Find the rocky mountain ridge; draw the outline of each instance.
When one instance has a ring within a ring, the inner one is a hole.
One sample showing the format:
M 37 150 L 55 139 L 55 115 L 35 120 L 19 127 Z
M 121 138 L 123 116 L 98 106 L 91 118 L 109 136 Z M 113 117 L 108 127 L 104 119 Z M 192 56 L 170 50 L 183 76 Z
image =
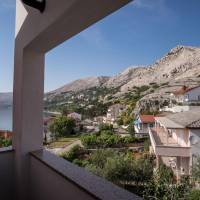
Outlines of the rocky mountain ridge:
M 91 88 L 96 87 L 101 87 L 104 83 L 110 79 L 110 77 L 106 76 L 102 76 L 98 77 L 89 77 L 76 80 L 57 89 L 49 93 L 51 94 L 55 94 L 55 95 L 63 93 L 72 92 L 77 92 Z
M 61 93 L 65 93 L 71 91 L 76 92 L 94 87 L 98 87 L 115 88 L 119 87 L 119 93 L 125 93 L 129 91 L 134 87 L 140 87 L 144 85 L 148 85 L 151 83 L 155 83 L 160 84 L 167 83 L 171 86 L 176 86 L 184 84 L 196 85 L 200 83 L 200 48 L 195 47 L 183 46 L 177 46 L 171 50 L 163 57 L 155 62 L 154 64 L 146 66 L 132 66 L 126 69 L 120 73 L 111 77 L 107 77 L 103 76 L 99 77 L 91 77 L 77 80 L 66 85 L 50 93 L 56 95 Z

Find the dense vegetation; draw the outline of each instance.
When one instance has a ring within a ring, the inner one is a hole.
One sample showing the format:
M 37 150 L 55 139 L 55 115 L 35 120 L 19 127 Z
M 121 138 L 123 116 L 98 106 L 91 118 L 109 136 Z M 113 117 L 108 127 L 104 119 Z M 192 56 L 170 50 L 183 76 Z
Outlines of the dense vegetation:
M 93 149 L 94 148 L 106 148 L 121 147 L 126 146 L 131 143 L 140 143 L 144 142 L 144 138 L 140 139 L 133 136 L 129 136 L 121 137 L 121 136 L 110 131 L 101 131 L 100 133 L 96 133 L 88 134 L 82 136 L 81 139 L 82 144 L 87 148 Z
M 62 155 L 63 158 L 74 163 L 80 165 L 78 166 L 84 167 L 89 171 L 99 176 L 103 177 L 112 182 L 123 187 L 130 185 L 138 186 L 138 187 L 151 179 L 153 174 L 152 158 L 148 156 L 142 157 L 136 161 L 132 156 L 132 152 L 120 152 L 116 150 L 110 149 L 105 149 L 107 150 L 100 149 L 96 151 L 90 152 L 88 150 L 84 149 L 79 146 L 76 146 L 71 149 L 71 151 L 67 153 Z M 142 193 L 142 189 L 140 192 Z
M 120 91 L 120 87 L 112 88 L 100 87 L 96 87 L 88 89 L 83 91 L 77 92 L 70 92 L 62 94 L 52 97 L 48 97 L 45 101 L 45 109 L 47 110 L 60 111 L 65 115 L 71 112 L 76 112 L 82 114 L 83 118 L 93 118 L 93 117 L 105 115 L 109 107 L 114 104 L 119 103 L 127 105 L 127 109 L 118 120 L 118 124 L 123 125 L 121 124 L 128 125 L 133 119 L 133 115 L 132 113 L 135 107 L 137 102 L 145 95 L 153 92 L 158 88 L 162 86 L 155 83 L 151 83 L 150 85 L 145 85 L 140 87 L 136 87 L 130 88 L 128 92 L 124 94 L 119 97 L 115 96 L 116 93 Z
M 105 115 L 109 106 L 113 104 L 114 100 L 112 95 L 116 93 L 118 90 L 118 88 L 95 87 L 83 91 L 77 92 L 70 92 L 65 94 L 61 94 L 54 97 L 50 99 L 45 100 L 45 109 L 48 110 L 54 110 L 59 111 L 65 114 L 72 112 L 76 112 L 82 114 L 84 119 L 85 118 L 92 118 L 98 116 Z
M 75 132 L 74 130 L 76 126 L 75 120 L 71 118 L 64 116 L 60 116 L 62 117 L 59 117 L 55 119 L 54 119 L 53 123 L 50 124 L 49 129 L 52 134 L 52 136 L 56 138 L 66 136 L 72 134 L 76 133 Z
M 147 200 L 181 200 L 199 200 L 199 190 L 192 190 L 189 180 L 186 176 L 181 179 L 179 183 L 176 183 L 172 170 L 164 165 L 162 165 L 154 172 L 153 168 L 154 166 L 154 158 L 147 154 L 143 154 L 142 156 L 137 159 L 134 156 L 130 151 L 120 152 L 116 150 L 110 149 L 101 149 L 91 152 L 79 146 L 76 146 L 70 150 L 72 151 L 62 155 L 63 158 L 80 166 L 91 172 L 108 180 L 122 187 L 127 189 L 132 192 L 137 194 Z
M 112 125 L 105 124 L 101 124 L 99 128 L 100 129 L 98 133 L 85 134 L 81 136 L 81 141 L 83 145 L 87 148 L 91 149 L 95 148 L 95 149 L 99 148 L 103 148 L 124 147 L 131 144 L 132 143 L 142 143 L 146 140 L 143 138 L 137 138 L 133 135 L 122 137 L 118 134 L 115 133 Z
M 12 140 L 11 139 L 7 139 L 0 137 L 0 148 L 5 147 L 11 146 L 12 144 Z

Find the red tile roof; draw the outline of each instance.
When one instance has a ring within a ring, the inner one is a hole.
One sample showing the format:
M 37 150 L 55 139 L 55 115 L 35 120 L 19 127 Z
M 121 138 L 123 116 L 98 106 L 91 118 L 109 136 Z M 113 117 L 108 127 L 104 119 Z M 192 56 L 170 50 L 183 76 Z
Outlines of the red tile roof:
M 155 121 L 154 115 L 139 115 L 139 117 L 142 123 L 154 123 Z
M 200 86 L 192 87 L 191 88 L 186 86 L 183 86 L 181 89 L 173 92 L 174 95 L 182 95 L 196 88 L 200 87 Z

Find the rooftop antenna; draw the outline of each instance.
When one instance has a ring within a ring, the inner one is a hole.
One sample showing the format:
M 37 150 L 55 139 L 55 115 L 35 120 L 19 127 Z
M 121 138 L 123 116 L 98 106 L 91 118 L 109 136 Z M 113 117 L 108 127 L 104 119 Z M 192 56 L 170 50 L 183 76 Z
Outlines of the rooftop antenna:
M 42 13 L 44 12 L 46 5 L 46 0 L 22 0 L 23 3 L 38 10 Z

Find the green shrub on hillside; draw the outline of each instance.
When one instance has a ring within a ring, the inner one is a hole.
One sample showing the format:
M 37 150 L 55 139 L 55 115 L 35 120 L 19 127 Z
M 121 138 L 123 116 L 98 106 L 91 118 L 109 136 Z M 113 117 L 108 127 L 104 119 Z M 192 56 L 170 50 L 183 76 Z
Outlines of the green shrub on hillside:
M 187 200 L 200 200 L 200 190 L 198 189 L 192 189 L 187 196 Z
M 65 153 L 64 153 L 60 156 L 67 160 L 71 162 L 76 159 L 78 159 L 80 155 L 83 151 L 83 148 L 79 145 L 77 145 L 73 147 L 72 148 L 69 152 Z
M 141 86 L 139 89 L 138 87 L 138 92 L 141 93 L 146 91 L 151 87 L 147 85 L 145 85 Z
M 160 87 L 158 84 L 155 84 L 151 87 L 154 89 L 156 89 Z
M 100 123 L 99 130 L 100 132 L 106 130 L 113 131 L 113 125 L 111 124 L 102 123 L 101 125 Z

